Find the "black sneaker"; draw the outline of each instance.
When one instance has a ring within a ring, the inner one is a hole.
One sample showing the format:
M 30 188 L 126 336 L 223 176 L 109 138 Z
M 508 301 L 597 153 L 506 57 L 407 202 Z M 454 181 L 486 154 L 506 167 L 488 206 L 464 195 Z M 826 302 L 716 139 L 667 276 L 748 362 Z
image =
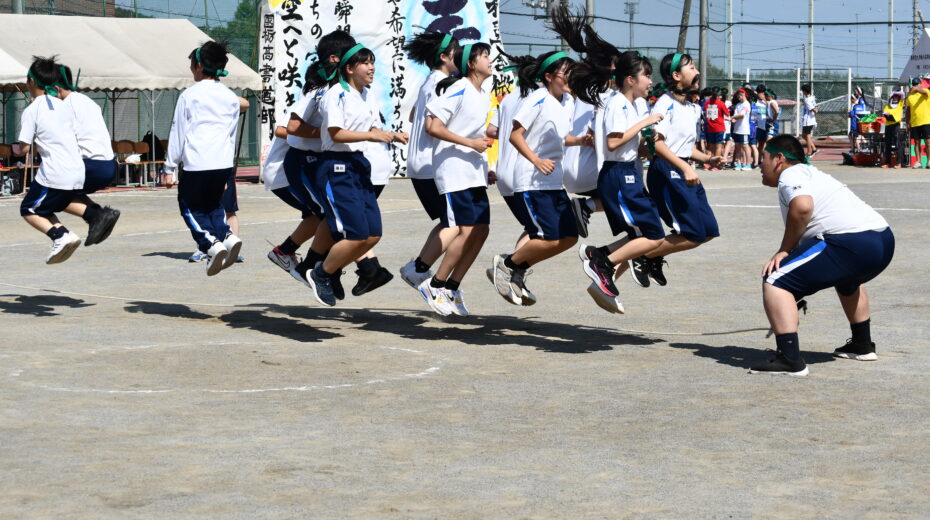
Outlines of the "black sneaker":
M 521 298 L 522 305 L 527 306 L 534 305 L 537 301 L 535 296 L 526 286 L 525 280 L 526 276 L 532 272 L 532 270 L 514 269 L 511 278 L 511 284 L 514 288 L 514 292 Z
M 89 223 L 88 234 L 83 245 L 88 246 L 100 243 L 106 239 L 111 233 L 120 215 L 120 211 L 109 207 L 104 207 L 101 210 L 98 218 Z
M 351 291 L 354 296 L 360 296 L 368 292 L 370 292 L 386 284 L 393 279 L 393 275 L 384 267 L 380 267 L 372 278 L 366 278 L 361 275 L 361 271 L 357 270 L 356 273 L 359 276 L 358 281 Z
M 571 199 L 571 207 L 575 221 L 577 231 L 580 237 L 584 238 L 588 237 L 588 226 L 590 219 L 591 212 L 587 205 L 587 198 L 582 197 Z
M 648 277 L 660 286 L 666 286 L 667 280 L 663 272 L 663 265 L 667 265 L 667 261 L 664 261 L 664 257 L 658 257 L 654 258 L 648 259 L 649 264 Z
M 628 263 L 634 282 L 641 287 L 645 288 L 650 286 L 649 271 L 650 262 L 645 256 L 641 256 L 629 260 Z
M 315 265 L 313 269 L 308 271 L 306 278 L 310 287 L 313 291 L 315 298 L 321 303 L 328 306 L 334 306 L 337 302 L 333 291 L 331 277 L 325 274 L 322 267 L 322 260 Z
M 330 279 L 334 295 L 337 300 L 344 300 L 345 296 L 345 291 L 343 286 L 341 282 L 341 277 L 344 273 L 344 271 L 340 270 L 330 276 Z
M 863 361 L 874 361 L 878 359 L 875 350 L 875 343 L 871 342 L 867 344 L 863 343 L 856 343 L 849 339 L 843 347 L 837 348 L 832 355 L 839 358 Z
M 795 361 L 790 361 L 781 351 L 776 351 L 773 358 L 762 364 L 752 367 L 749 372 L 751 374 L 764 374 L 779 375 L 783 374 L 798 377 L 803 377 L 809 375 L 809 371 L 802 357 Z
M 583 270 L 599 289 L 607 295 L 615 298 L 620 295 L 618 290 L 614 283 L 613 278 L 615 270 L 604 261 L 589 260 L 583 263 Z

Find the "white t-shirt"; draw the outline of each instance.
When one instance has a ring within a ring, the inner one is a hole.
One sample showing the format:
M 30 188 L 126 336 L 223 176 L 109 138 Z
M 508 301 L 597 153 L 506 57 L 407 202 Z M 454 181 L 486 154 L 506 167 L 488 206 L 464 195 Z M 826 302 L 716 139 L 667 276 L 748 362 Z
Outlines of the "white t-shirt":
M 275 136 L 272 140 L 271 145 L 261 170 L 261 177 L 266 190 L 270 191 L 290 186 L 283 167 L 283 161 L 286 154 L 290 147 L 286 140 Z
M 801 242 L 820 234 L 835 234 L 852 233 L 872 230 L 879 231 L 888 227 L 887 221 L 870 206 L 857 197 L 850 189 L 833 177 L 810 165 L 798 164 L 783 171 L 779 177 L 778 190 L 783 220 L 787 220 L 788 211 L 790 203 L 796 196 L 807 195 L 813 198 L 814 207 L 812 216 L 802 237 Z
M 380 116 L 377 107 L 369 101 L 370 92 L 369 88 L 363 88 L 361 92 L 351 87 L 347 91 L 339 85 L 334 85 L 323 95 L 318 107 L 322 117 L 321 134 L 323 151 L 346 152 L 364 152 L 367 148 L 366 141 L 350 143 L 340 143 L 334 142 L 328 129 L 337 128 L 359 132 L 368 132 L 373 127 L 381 127 Z
M 205 79 L 196 83 L 181 93 L 176 106 L 169 141 L 165 165 L 166 172 L 172 173 L 182 162 L 185 171 L 200 171 L 230 168 L 234 166 L 235 158 L 235 139 L 240 111 L 239 97 L 218 80 Z
M 666 92 L 654 105 L 652 112 L 663 114 L 664 118 L 655 126 L 655 133 L 664 136 L 666 144 L 672 153 L 681 158 L 691 158 L 696 138 L 695 131 L 699 118 L 695 112 L 693 104 L 686 101 L 682 103 Z
M 567 147 L 563 159 L 563 185 L 568 193 L 583 193 L 596 189 L 599 169 L 596 149 L 588 146 Z M 595 117 L 595 111 L 593 106 L 582 101 L 575 99 L 571 134 L 577 136 L 584 136 L 590 131 L 594 131 Z
M 300 98 L 291 109 L 290 112 L 297 115 L 300 119 L 310 126 L 318 128 L 322 126 L 322 117 L 319 110 L 319 103 L 328 88 L 322 88 L 310 92 Z M 306 138 L 289 134 L 287 138 L 287 142 L 290 147 L 305 151 L 321 152 L 322 148 L 322 142 L 321 138 Z
M 621 93 L 618 95 L 612 96 L 604 111 L 604 129 L 602 137 L 604 141 L 602 145 L 605 151 L 605 161 L 628 162 L 637 161 L 640 138 L 638 133 L 630 140 L 613 151 L 607 150 L 607 136 L 612 133 L 625 133 L 632 127 L 648 116 L 648 111 L 641 112 L 642 105 L 632 102 Z
M 442 95 L 436 97 L 427 104 L 427 112 L 443 123 L 450 132 L 469 139 L 485 138 L 486 126 L 490 105 L 490 94 L 488 90 L 475 88 L 471 81 L 465 77 L 453 83 Z M 474 187 L 487 187 L 488 164 L 484 155 L 471 148 L 446 141 L 440 139 L 434 151 L 435 181 L 440 194 L 459 191 Z
M 97 160 L 112 160 L 114 156 L 109 132 L 103 117 L 101 108 L 90 97 L 78 92 L 72 92 L 65 98 L 64 103 L 72 109 L 74 115 L 75 129 L 77 139 L 82 158 Z
M 733 133 L 739 135 L 749 135 L 750 131 L 751 115 L 752 109 L 751 105 L 747 100 L 738 104 L 734 109 L 733 113 L 734 115 L 743 114 L 742 118 L 736 121 Z
M 413 120 L 409 137 L 407 163 L 407 176 L 411 178 L 424 179 L 432 179 L 435 175 L 433 167 L 433 154 L 438 141 L 426 132 L 426 105 L 436 97 L 435 89 L 438 82 L 447 77 L 447 75 L 438 70 L 433 70 L 420 88 L 414 108 Z
M 24 110 L 21 117 L 21 128 L 18 139 L 22 143 L 33 145 L 39 150 L 41 162 L 36 175 L 36 181 L 43 186 L 63 190 L 75 190 L 83 188 L 85 168 L 81 156 L 74 128 L 73 112 L 65 106 L 64 102 L 56 97 L 42 95 L 37 97 Z
M 562 161 L 565 147 L 564 142 L 566 136 L 570 134 L 573 111 L 573 98 L 567 93 L 559 100 L 552 96 L 546 88 L 540 88 L 527 96 L 513 120 L 526 129 L 524 137 L 530 149 L 542 159 L 554 160 L 554 169 L 551 174 L 545 175 L 521 154 L 516 160 L 514 172 L 514 192 L 534 190 L 561 190 L 563 179 Z
M 816 115 L 813 111 L 816 106 L 816 99 L 814 95 L 812 95 L 802 98 L 803 106 L 802 119 L 801 126 L 814 126 L 817 124 L 816 119 Z
M 498 106 L 495 119 L 491 123 L 498 127 L 498 160 L 495 170 L 497 177 L 496 184 L 502 196 L 510 196 L 514 194 L 514 174 L 515 162 L 520 154 L 509 141 L 513 128 L 513 120 L 526 98 L 521 98 L 519 88 L 515 89 L 504 97 Z

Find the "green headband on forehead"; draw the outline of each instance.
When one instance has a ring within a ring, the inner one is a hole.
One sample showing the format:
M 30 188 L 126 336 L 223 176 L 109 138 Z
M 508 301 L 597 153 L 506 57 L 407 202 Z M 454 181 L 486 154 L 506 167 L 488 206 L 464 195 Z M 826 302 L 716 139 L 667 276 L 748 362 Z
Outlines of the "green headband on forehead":
M 772 145 L 768 145 L 763 149 L 773 155 L 781 154 L 788 159 L 797 161 L 801 162 L 805 164 L 810 164 L 807 156 L 800 157 L 790 152 L 785 151 Z
M 58 97 L 57 91 L 53 85 L 43 85 L 30 70 L 27 74 L 27 77 L 32 79 L 37 86 L 45 91 L 46 95 L 54 97 Z
M 463 51 L 460 66 L 459 68 L 461 76 L 464 77 L 467 75 L 468 64 L 473 44 L 468 44 L 463 47 Z
M 441 55 L 447 50 L 451 43 L 453 37 L 449 34 L 446 34 L 443 39 L 438 49 L 437 50 L 435 59 L 437 64 L 441 64 Z
M 554 63 L 560 60 L 565 58 L 569 58 L 568 54 L 562 51 L 560 51 L 555 53 L 549 57 L 545 60 L 543 62 L 539 69 L 538 77 L 536 79 L 537 83 L 543 81 L 543 77 L 547 69 Z
M 224 69 L 210 69 L 204 66 L 201 57 L 201 49 L 202 48 L 198 47 L 195 52 L 195 59 L 197 63 L 201 64 L 205 73 L 219 77 L 228 76 L 228 71 Z
M 337 71 L 339 73 L 340 83 L 344 90 L 348 91 L 350 88 L 348 84 L 343 77 L 341 73 L 342 69 L 354 55 L 365 48 L 364 44 L 358 43 L 347 51 L 341 58 L 338 66 Z
M 679 53 L 675 53 L 671 61 L 670 74 L 678 70 L 683 54 Z

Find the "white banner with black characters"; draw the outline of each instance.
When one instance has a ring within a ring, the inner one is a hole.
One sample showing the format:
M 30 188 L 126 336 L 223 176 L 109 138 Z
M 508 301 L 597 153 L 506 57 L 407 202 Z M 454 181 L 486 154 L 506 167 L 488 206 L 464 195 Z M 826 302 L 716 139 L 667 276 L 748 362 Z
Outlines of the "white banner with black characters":
M 409 131 L 409 115 L 419 88 L 429 73 L 426 67 L 409 61 L 402 49 L 405 40 L 426 29 L 451 34 L 464 44 L 478 41 L 489 43 L 492 48 L 491 57 L 495 74 L 489 81 L 493 81 L 492 104 L 495 108 L 501 96 L 510 89 L 512 77 L 502 69 L 508 64 L 502 54 L 499 21 L 499 0 L 267 0 L 263 5 L 261 16 L 260 57 L 259 73 L 263 81 L 263 89 L 260 94 L 262 129 L 262 160 L 267 153 L 275 124 L 285 124 L 291 107 L 300 94 L 306 69 L 315 59 L 315 49 L 320 37 L 334 30 L 341 29 L 350 32 L 357 41 L 373 51 L 376 57 L 376 72 L 371 92 L 382 100 L 382 112 L 388 128 L 394 131 Z M 395 175 L 403 175 L 406 167 L 406 149 L 402 146 L 392 146 Z

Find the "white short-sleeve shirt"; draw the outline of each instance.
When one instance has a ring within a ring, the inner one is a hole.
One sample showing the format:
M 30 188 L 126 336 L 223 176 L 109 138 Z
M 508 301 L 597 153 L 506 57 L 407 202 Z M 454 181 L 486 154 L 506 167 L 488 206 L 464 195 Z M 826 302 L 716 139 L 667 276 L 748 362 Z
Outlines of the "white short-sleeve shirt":
M 563 189 L 562 182 L 563 173 L 562 162 L 565 147 L 564 142 L 571 129 L 572 116 L 574 110 L 572 97 L 566 93 L 558 100 L 544 88 L 539 88 L 528 96 L 513 119 L 526 129 L 524 137 L 529 147 L 542 159 L 548 159 L 554 162 L 554 169 L 550 175 L 543 174 L 527 159 L 521 155 L 516 161 L 514 173 L 515 177 L 514 187 L 515 193 L 531 190 L 556 190 Z
M 464 78 L 455 82 L 441 95 L 433 99 L 426 107 L 429 115 L 435 117 L 444 124 L 449 131 L 466 138 L 472 139 L 485 138 L 486 125 L 490 106 L 490 94 L 489 90 L 475 88 L 470 80 Z M 435 180 L 439 193 L 444 194 L 474 187 L 487 187 L 488 166 L 485 156 L 471 148 L 446 141 L 440 140 L 434 151 Z
M 82 158 L 96 160 L 112 160 L 114 156 L 110 135 L 103 117 L 101 108 L 90 97 L 78 92 L 71 92 L 64 100 L 65 104 L 70 107 L 74 115 L 76 137 Z
M 24 110 L 21 117 L 21 128 L 18 139 L 21 143 L 34 144 L 40 154 L 41 162 L 36 175 L 36 181 L 43 186 L 63 190 L 77 190 L 84 186 L 85 168 L 81 156 L 74 127 L 73 113 L 59 98 L 42 95 L 37 97 Z
M 283 160 L 290 146 L 288 145 L 286 140 L 275 136 L 272 140 L 269 150 L 261 169 L 261 178 L 266 190 L 270 191 L 290 186 L 283 167 Z
M 733 114 L 735 115 L 740 114 L 744 115 L 741 119 L 737 120 L 734 126 L 733 133 L 739 135 L 749 135 L 750 131 L 751 117 L 751 105 L 747 100 L 738 104 L 734 109 Z
M 433 70 L 420 88 L 414 107 L 414 112 L 408 145 L 407 168 L 407 177 L 421 179 L 432 179 L 435 175 L 433 167 L 433 154 L 438 141 L 426 132 L 426 106 L 436 95 L 436 84 L 448 76 L 439 70 Z
M 332 140 L 329 128 L 337 128 L 359 132 L 368 132 L 373 127 L 380 127 L 380 117 L 376 106 L 368 101 L 370 90 L 366 87 L 360 92 L 351 86 L 347 91 L 338 84 L 330 88 L 323 95 L 319 105 L 322 118 L 321 132 L 322 140 L 322 151 L 347 152 L 361 152 L 366 150 L 365 142 L 345 143 L 338 143 Z
M 817 124 L 816 119 L 816 115 L 813 111 L 816 106 L 816 99 L 814 95 L 810 95 L 802 98 L 803 104 L 802 120 L 801 125 L 804 126 L 814 126 Z
M 498 106 L 494 123 L 498 128 L 498 141 L 499 145 L 498 160 L 495 170 L 497 178 L 496 184 L 502 196 L 510 196 L 514 194 L 514 169 L 519 153 L 510 142 L 510 138 L 513 128 L 513 119 L 526 98 L 520 97 L 519 87 L 515 89 L 505 96 Z
M 608 134 L 617 133 L 624 133 L 648 116 L 648 111 L 641 112 L 643 106 L 633 101 L 632 103 L 623 93 L 611 97 L 605 109 L 603 140 L 602 145 L 605 151 L 605 161 L 628 162 L 637 161 L 640 138 L 638 133 L 630 140 L 613 151 L 608 151 L 606 142 Z
M 567 147 L 563 159 L 563 187 L 570 193 L 583 193 L 596 189 L 599 170 L 596 149 L 588 146 Z M 575 99 L 571 134 L 577 136 L 583 136 L 594 130 L 595 111 L 593 106 L 580 100 Z
M 699 121 L 699 117 L 693 109 L 693 104 L 687 101 L 683 103 L 666 92 L 653 106 L 652 113 L 660 113 L 665 117 L 655 126 L 655 133 L 664 136 L 666 144 L 672 153 L 681 158 L 691 158 L 696 138 L 695 129 Z
M 319 111 L 319 103 L 327 89 L 324 88 L 311 91 L 306 94 L 301 96 L 295 104 L 291 108 L 290 112 L 297 115 L 300 119 L 310 126 L 319 128 L 322 124 L 322 118 Z M 287 138 L 288 145 L 299 150 L 319 152 L 322 150 L 322 142 L 321 138 L 306 138 L 289 134 Z
M 814 207 L 812 216 L 801 239 L 802 242 L 820 234 L 835 234 L 852 233 L 872 230 L 879 231 L 888 227 L 887 221 L 870 206 L 857 197 L 849 188 L 833 177 L 810 165 L 798 164 L 784 170 L 779 177 L 778 188 L 779 199 L 783 220 L 787 220 L 790 202 L 798 196 L 807 195 L 813 198 Z

